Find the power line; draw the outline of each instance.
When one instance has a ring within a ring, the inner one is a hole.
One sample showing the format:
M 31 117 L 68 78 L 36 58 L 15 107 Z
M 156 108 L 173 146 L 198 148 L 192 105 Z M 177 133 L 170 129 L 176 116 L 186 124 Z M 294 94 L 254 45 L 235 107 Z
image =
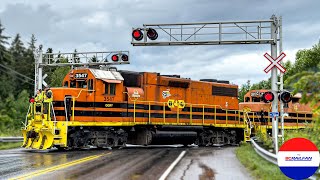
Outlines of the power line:
M 14 73 L 19 75 L 29 80 L 34 82 L 34 80 L 16 71 L 2 64 L 0 64 L 0 66 L 13 72 Z
M 24 79 L 17 77 L 17 79 L 22 81 L 31 85 L 35 85 L 34 84 L 29 82 Z M 0 68 L 0 72 L 1 71 L 10 75 L 15 75 L 13 74 L 8 72 Z

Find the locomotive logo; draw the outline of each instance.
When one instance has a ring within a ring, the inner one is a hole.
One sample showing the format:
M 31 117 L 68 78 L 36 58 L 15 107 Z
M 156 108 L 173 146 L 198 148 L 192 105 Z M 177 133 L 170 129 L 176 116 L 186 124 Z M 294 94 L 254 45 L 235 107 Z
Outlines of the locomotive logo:
M 171 96 L 170 91 L 168 90 L 164 91 L 163 90 L 162 95 L 163 99 L 167 99 L 166 98 Z
M 177 100 L 169 99 L 167 103 L 169 108 L 172 108 L 177 107 L 181 109 L 185 107 L 185 101 L 183 100 Z
M 132 95 L 132 97 L 137 98 L 141 97 L 140 96 L 139 92 L 136 90 L 135 89 Z
M 258 97 L 260 97 L 265 93 L 257 91 L 256 92 L 252 92 L 251 94 L 252 98 L 253 96 Z

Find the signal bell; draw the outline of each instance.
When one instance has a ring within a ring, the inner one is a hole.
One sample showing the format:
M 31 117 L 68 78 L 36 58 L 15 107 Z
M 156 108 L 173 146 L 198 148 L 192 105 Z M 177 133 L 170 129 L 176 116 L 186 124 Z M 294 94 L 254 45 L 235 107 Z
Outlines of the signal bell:
M 290 93 L 291 92 L 285 91 L 281 92 L 279 95 L 279 99 L 284 103 L 289 103 L 292 99 L 292 97 Z
M 262 100 L 266 103 L 272 102 L 274 99 L 274 94 L 272 92 L 268 91 L 269 92 L 265 92 L 262 96 Z

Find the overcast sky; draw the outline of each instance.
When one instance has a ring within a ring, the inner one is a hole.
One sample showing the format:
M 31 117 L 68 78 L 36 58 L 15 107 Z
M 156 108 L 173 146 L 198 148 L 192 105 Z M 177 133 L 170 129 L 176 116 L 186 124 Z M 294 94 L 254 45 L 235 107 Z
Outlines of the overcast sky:
M 96 51 L 129 50 L 131 64 L 118 67 L 118 69 L 159 72 L 163 74 L 177 74 L 195 79 L 208 78 L 227 80 L 239 85 L 249 80 L 254 83 L 268 78 L 271 74 L 265 74 L 263 70 L 270 63 L 262 56 L 266 52 L 270 52 L 270 45 L 241 45 L 219 46 L 187 46 L 155 47 L 134 47 L 130 44 L 132 27 L 139 27 L 145 23 L 165 23 L 242 20 L 268 20 L 272 14 L 283 17 L 283 45 L 284 51 L 287 55 L 285 61 L 289 60 L 294 61 L 295 53 L 300 49 L 310 48 L 320 40 L 320 15 L 319 11 L 320 1 L 316 0 L 311 1 L 305 0 L 265 0 L 261 1 L 251 0 L 229 0 L 224 1 L 212 0 L 108 0 L 79 0 L 75 1 L 59 0 L 1 0 L 0 9 L 0 19 L 6 29 L 5 34 L 11 36 L 20 33 L 24 42 L 29 41 L 31 34 L 35 34 L 38 44 L 43 44 L 44 48 L 52 47 L 55 52 L 71 52 L 75 49 L 82 51 Z

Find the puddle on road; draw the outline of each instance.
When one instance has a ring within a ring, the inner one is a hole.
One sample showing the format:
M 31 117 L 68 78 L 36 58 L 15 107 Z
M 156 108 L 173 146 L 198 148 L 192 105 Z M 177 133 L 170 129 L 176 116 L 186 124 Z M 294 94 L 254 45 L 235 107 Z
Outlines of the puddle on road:
M 199 175 L 199 180 L 215 180 L 215 176 L 216 172 L 212 169 L 206 165 L 202 163 L 197 164 L 199 165 L 199 166 L 202 170 L 202 174 Z

